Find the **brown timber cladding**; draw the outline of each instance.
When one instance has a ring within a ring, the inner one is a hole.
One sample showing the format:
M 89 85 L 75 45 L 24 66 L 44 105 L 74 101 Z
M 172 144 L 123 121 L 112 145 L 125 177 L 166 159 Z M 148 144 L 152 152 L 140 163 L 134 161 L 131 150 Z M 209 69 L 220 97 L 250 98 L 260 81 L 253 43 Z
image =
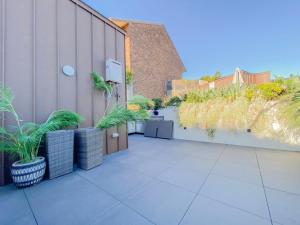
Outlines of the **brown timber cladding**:
M 89 127 L 94 125 L 103 114 L 106 106 L 106 97 L 102 92 L 94 90 L 93 84 L 90 78 L 90 72 L 95 71 L 105 76 L 105 61 L 110 58 L 117 60 L 125 64 L 124 31 L 112 23 L 107 19 L 80 1 L 76 0 L 0 0 L 0 69 L 1 83 L 11 88 L 15 96 L 14 104 L 21 117 L 25 121 L 43 122 L 53 110 L 64 108 L 77 112 L 86 118 L 81 127 Z M 106 140 L 106 154 L 127 148 L 127 127 L 112 128 L 107 131 Z M 0 152 L 0 185 L 9 181 L 9 171 L 10 163 L 8 157 Z M 126 99 L 125 74 L 125 65 L 123 71 L 123 83 L 118 87 L 120 98 L 113 97 L 113 103 L 125 106 Z M 75 68 L 75 76 L 70 77 L 63 75 L 62 70 L 63 65 L 70 65 Z M 13 120 L 10 116 L 6 115 L 2 120 L 2 126 L 11 125 Z M 117 139 L 112 139 L 111 134 L 118 131 L 121 136 Z

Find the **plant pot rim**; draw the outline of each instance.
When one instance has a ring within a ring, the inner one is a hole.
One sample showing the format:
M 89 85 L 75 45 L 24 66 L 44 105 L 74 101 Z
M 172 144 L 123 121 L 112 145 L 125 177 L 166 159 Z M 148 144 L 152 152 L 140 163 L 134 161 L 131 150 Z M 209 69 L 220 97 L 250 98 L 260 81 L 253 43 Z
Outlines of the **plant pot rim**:
M 80 128 L 74 129 L 79 131 L 84 130 L 102 130 L 100 128 L 94 127 L 87 127 L 83 128 Z
M 23 163 L 22 164 L 22 160 L 17 161 L 12 164 L 12 166 L 17 167 L 22 167 L 26 165 L 26 166 L 33 165 L 38 162 L 46 160 L 45 159 L 45 157 L 39 156 L 38 156 L 33 160 L 29 162 Z
M 75 129 L 58 129 L 60 130 L 48 131 L 47 134 L 50 133 L 60 133 L 71 132 Z

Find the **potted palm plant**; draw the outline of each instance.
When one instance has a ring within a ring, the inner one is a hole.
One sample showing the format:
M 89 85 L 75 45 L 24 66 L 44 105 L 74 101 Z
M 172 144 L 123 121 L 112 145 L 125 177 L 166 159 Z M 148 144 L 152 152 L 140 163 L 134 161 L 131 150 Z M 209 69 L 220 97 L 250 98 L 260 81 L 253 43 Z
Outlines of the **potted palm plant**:
M 103 151 L 103 144 L 104 134 L 103 130 L 113 127 L 118 126 L 125 124 L 129 121 L 143 120 L 148 118 L 148 114 L 144 107 L 140 107 L 135 110 L 130 110 L 123 106 L 117 106 L 113 107 L 113 109 L 109 111 L 110 106 L 111 102 L 110 100 L 114 93 L 114 84 L 106 82 L 103 77 L 98 74 L 94 72 L 91 75 L 95 88 L 106 93 L 108 101 L 105 111 L 102 117 L 96 124 L 94 128 L 83 128 L 75 130 L 75 149 L 77 165 L 80 168 L 87 170 L 99 165 L 102 163 Z M 135 104 L 145 104 L 144 102 L 140 101 Z
M 163 102 L 161 98 L 153 98 L 152 100 L 154 103 L 153 111 L 153 115 L 157 116 L 159 115 L 159 111 L 158 110 L 162 108 L 163 108 Z
M 111 127 L 119 126 L 128 122 L 126 121 L 131 121 L 144 120 L 149 117 L 147 110 L 147 108 L 153 104 L 151 100 L 139 95 L 137 96 L 133 96 L 128 103 L 130 105 L 134 105 L 137 107 L 133 109 L 128 108 L 124 106 L 115 106 L 109 113 L 108 110 L 110 107 L 111 102 L 110 100 L 114 93 L 114 84 L 105 81 L 102 76 L 101 76 L 94 71 L 91 75 L 94 82 L 94 85 L 96 89 L 103 91 L 107 94 L 108 102 L 103 116 L 96 125 L 97 128 L 103 129 L 107 129 Z
M 136 96 L 132 96 L 132 97 L 128 102 L 128 109 L 134 110 L 137 111 L 141 111 L 145 112 L 154 107 L 154 102 L 151 100 L 141 95 L 134 95 Z M 145 129 L 145 124 L 146 124 L 144 119 L 140 120 L 138 120 L 133 122 L 129 122 L 128 125 L 128 130 L 130 127 L 134 127 L 133 128 L 131 133 L 136 133 L 143 134 Z
M 47 121 L 41 124 L 37 124 L 30 122 L 25 122 L 21 120 L 12 103 L 13 101 L 13 95 L 10 88 L 0 87 L 0 112 L 10 113 L 13 117 L 17 125 L 11 129 L 7 129 L 3 127 L 0 127 L 0 151 L 3 151 L 17 157 L 19 160 L 13 163 L 11 169 L 11 173 L 13 181 L 17 187 L 26 187 L 40 182 L 44 176 L 46 164 L 44 157 L 38 156 L 39 152 L 39 148 L 43 137 L 47 132 L 58 130 L 71 126 L 76 126 L 83 120 L 81 116 L 73 112 L 65 110 L 59 110 L 52 113 L 47 120 Z

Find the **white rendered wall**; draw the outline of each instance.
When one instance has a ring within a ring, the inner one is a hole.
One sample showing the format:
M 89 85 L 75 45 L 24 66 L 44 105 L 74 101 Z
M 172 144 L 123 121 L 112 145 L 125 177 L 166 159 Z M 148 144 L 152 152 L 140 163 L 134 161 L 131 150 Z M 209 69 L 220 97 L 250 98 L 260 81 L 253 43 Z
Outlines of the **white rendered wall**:
M 274 140 L 268 139 L 260 139 L 254 136 L 253 134 L 245 132 L 237 132 L 237 133 L 218 130 L 216 132 L 214 138 L 208 137 L 207 133 L 204 129 L 196 128 L 187 128 L 185 129 L 179 125 L 178 113 L 176 108 L 171 107 L 159 110 L 159 115 L 163 115 L 165 118 L 165 120 L 174 120 L 174 138 L 177 139 L 190 140 L 195 141 L 217 143 L 244 146 L 261 148 L 270 149 L 283 150 L 296 151 L 300 151 L 300 146 L 284 144 Z

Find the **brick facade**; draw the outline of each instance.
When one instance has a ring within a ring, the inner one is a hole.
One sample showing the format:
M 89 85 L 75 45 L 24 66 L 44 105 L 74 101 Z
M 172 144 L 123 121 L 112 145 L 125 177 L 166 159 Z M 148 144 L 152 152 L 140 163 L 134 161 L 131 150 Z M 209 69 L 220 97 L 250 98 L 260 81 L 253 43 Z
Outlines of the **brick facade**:
M 118 20 L 111 19 L 128 33 L 125 46 L 126 52 L 126 65 L 132 72 L 134 77 L 133 86 L 133 90 L 134 94 L 141 94 L 148 98 L 163 97 L 166 95 L 166 83 L 168 80 L 181 79 L 182 73 L 185 72 L 185 68 L 164 26 L 159 24 L 152 24 L 141 22 Z
M 209 82 L 198 80 L 173 80 L 172 83 L 172 96 L 182 96 L 187 93 L 192 91 L 196 91 L 205 90 L 212 88 L 222 88 L 230 86 L 232 84 L 237 82 L 243 84 L 259 84 L 263 83 L 270 82 L 271 73 L 269 71 L 265 72 L 255 73 L 251 73 L 243 70 L 237 69 L 235 74 L 233 74 L 226 76 L 220 78 L 214 81 L 209 83 Z M 238 81 L 235 80 L 238 75 L 237 72 L 239 73 L 240 80 Z

